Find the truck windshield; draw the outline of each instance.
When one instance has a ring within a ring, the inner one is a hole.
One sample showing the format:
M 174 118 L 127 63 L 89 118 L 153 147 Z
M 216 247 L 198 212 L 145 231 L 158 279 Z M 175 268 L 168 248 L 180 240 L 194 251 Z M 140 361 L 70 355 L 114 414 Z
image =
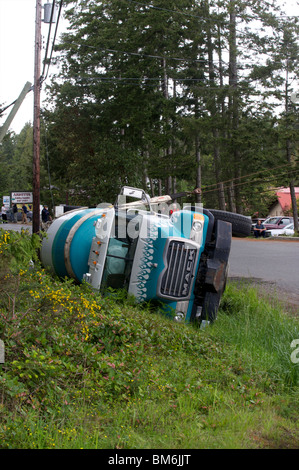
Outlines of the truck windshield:
M 134 215 L 127 215 L 123 212 L 119 215 L 116 211 L 115 218 L 115 224 L 114 224 L 108 247 L 105 264 L 102 281 L 102 286 L 104 290 L 109 287 L 113 289 L 118 289 L 123 288 L 128 289 L 129 285 L 132 267 L 138 239 L 138 235 L 132 239 L 128 233 L 128 224 L 133 220 L 131 219 L 136 218 L 136 231 L 139 232 L 139 225 L 138 218 Z

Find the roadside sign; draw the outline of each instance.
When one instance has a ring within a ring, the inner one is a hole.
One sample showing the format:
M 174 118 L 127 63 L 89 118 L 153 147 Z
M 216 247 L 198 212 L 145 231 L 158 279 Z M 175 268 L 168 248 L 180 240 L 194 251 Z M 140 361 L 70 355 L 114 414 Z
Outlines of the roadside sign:
M 11 192 L 11 200 L 12 204 L 16 203 L 17 204 L 21 204 L 32 203 L 33 201 L 33 199 L 32 192 Z
M 10 196 L 3 196 L 3 204 L 4 206 L 9 208 L 10 206 Z

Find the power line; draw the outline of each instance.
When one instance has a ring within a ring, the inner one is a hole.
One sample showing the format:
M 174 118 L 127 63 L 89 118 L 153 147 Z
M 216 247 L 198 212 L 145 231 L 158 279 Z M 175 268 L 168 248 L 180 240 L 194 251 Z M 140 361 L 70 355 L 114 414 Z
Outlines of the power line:
M 144 86 L 146 82 L 158 82 L 164 80 L 164 76 L 158 77 L 148 77 L 144 76 L 136 77 L 117 77 L 97 76 L 93 75 L 87 76 L 82 76 L 78 74 L 71 77 L 78 80 L 79 79 L 83 81 L 89 81 L 118 82 L 124 84 L 128 84 L 140 86 L 140 85 Z M 213 82 L 214 86 L 210 85 L 210 80 L 208 77 L 202 78 L 189 78 L 173 77 L 168 75 L 166 79 L 172 81 L 175 83 L 200 83 L 206 86 L 206 91 L 211 90 L 224 90 L 235 89 L 234 85 L 230 85 L 229 83 L 217 85 L 215 79 Z M 252 84 L 259 80 L 258 78 L 250 78 L 246 76 L 239 76 L 238 89 L 241 90 L 245 83 L 246 86 Z M 256 94 L 259 95 L 263 90 L 257 90 Z M 275 88 L 275 92 L 278 92 L 279 90 Z
M 146 4 L 132 0 L 125 0 L 128 1 L 137 5 L 148 7 L 148 8 L 172 13 L 179 14 L 190 17 L 203 20 L 207 20 L 207 18 L 205 17 L 201 17 L 201 16 L 183 12 L 178 10 L 174 10 L 168 9 Z M 224 23 L 227 21 L 221 20 L 220 19 L 218 20 L 213 18 L 213 21 L 220 21 Z
M 123 54 L 134 56 L 137 56 L 162 60 L 171 60 L 185 62 L 191 61 L 192 62 L 207 63 L 208 61 L 207 59 L 185 58 L 172 57 L 159 55 L 155 55 L 135 52 L 123 51 L 114 49 L 102 48 L 98 49 L 96 46 L 92 46 L 87 44 L 80 44 L 72 41 L 71 44 L 80 47 L 85 47 L 93 49 L 99 51 L 106 52 L 104 51 Z M 213 61 L 213 63 L 218 65 L 220 63 L 218 62 L 228 65 L 228 62 L 226 62 L 222 60 L 218 61 Z
M 86 44 L 81 44 L 72 41 L 71 44 L 80 47 L 84 47 L 103 52 L 109 52 L 123 54 L 131 56 L 136 56 L 155 59 L 164 60 L 169 61 L 170 60 L 182 62 L 187 62 L 208 64 L 208 58 L 203 59 L 189 58 L 184 57 L 180 58 L 176 57 L 159 55 L 147 54 L 140 52 L 132 52 L 121 50 L 106 48 L 100 48 Z M 251 69 L 252 67 L 249 62 L 253 63 L 254 66 L 261 67 L 270 67 L 276 64 L 281 64 L 281 61 L 275 60 L 265 64 L 257 63 L 257 61 L 253 59 L 244 59 L 245 64 L 238 62 L 238 69 Z M 220 59 L 212 61 L 213 64 L 217 66 L 223 66 L 221 65 L 229 66 L 229 62 Z
M 229 182 L 233 182 L 233 181 L 251 177 L 261 173 L 268 172 L 270 171 L 268 168 L 266 169 L 257 171 L 257 172 L 252 173 L 238 177 L 233 178 L 223 181 L 219 183 L 215 183 L 210 185 L 205 186 L 205 188 L 210 188 L 208 187 L 216 186 L 219 184 L 224 184 Z M 276 166 L 276 167 L 271 168 L 271 171 L 278 169 L 284 167 L 292 165 L 293 163 L 284 163 L 286 164 Z M 296 160 L 294 163 L 297 163 Z
M 53 20 L 52 22 L 55 6 L 55 1 L 57 0 L 53 0 L 52 8 L 50 18 L 49 24 L 49 28 L 47 42 L 45 55 L 44 60 L 44 64 L 42 74 L 43 77 L 46 65 L 46 58 L 48 53 L 48 49 L 50 40 L 51 31 Z
M 50 37 L 51 30 L 52 20 L 55 4 L 55 0 L 53 0 L 52 10 L 51 14 L 49 30 L 45 56 L 44 60 L 44 64 L 43 71 L 41 76 L 41 80 L 44 81 L 47 79 L 48 74 L 51 63 L 52 57 L 53 52 L 56 39 L 57 32 L 62 8 L 63 0 L 60 0 L 59 10 L 58 13 L 54 35 L 54 37 L 52 43 L 51 51 L 48 64 L 46 64 L 48 49 Z M 44 75 L 46 65 L 48 65 L 47 72 L 45 76 Z
M 0 116 L 10 107 L 14 105 L 17 101 L 17 99 L 15 100 L 11 103 L 3 108 L 0 109 Z M 34 87 L 32 85 L 31 87 L 28 91 L 27 93 L 31 92 L 31 90 L 32 92 Z
M 162 60 L 170 60 L 183 62 L 204 63 L 208 63 L 207 59 L 186 58 L 172 57 L 160 55 L 147 54 L 138 52 L 123 51 L 115 49 L 101 48 L 100 50 L 104 52 L 104 51 L 123 54 L 134 56 L 144 57 Z M 139 2 L 132 0 L 125 0 L 135 4 L 145 6 L 149 8 L 165 11 L 169 12 L 182 14 L 190 16 L 194 16 L 195 18 L 207 20 L 207 17 L 202 17 L 195 15 L 191 15 L 187 13 L 176 10 L 172 10 L 154 6 L 155 5 L 150 5 Z M 79 47 L 85 47 L 90 48 L 95 50 L 99 50 L 97 47 L 86 44 L 79 44 L 72 41 L 72 45 L 75 45 Z M 213 62 L 213 64 L 219 66 L 224 65 L 229 66 L 228 62 L 221 59 Z M 237 67 L 244 68 L 244 65 L 239 63 Z M 281 63 L 278 61 L 274 61 L 270 65 L 277 63 Z M 263 64 L 255 64 L 261 66 L 268 66 Z M 245 68 L 251 68 L 246 66 L 248 66 L 248 60 Z M 61 5 L 63 1 L 61 0 Z
M 0 115 L 4 114 L 2 113 L 4 112 L 10 107 L 15 104 L 17 100 L 14 100 L 13 102 L 3 108 L 0 109 Z
M 264 179 L 258 179 L 253 182 L 257 183 L 266 183 L 271 182 L 277 180 L 278 177 L 286 178 L 289 174 L 289 172 L 286 172 L 278 175 L 274 175 L 270 178 Z M 202 194 L 204 194 L 217 191 L 219 190 L 219 187 L 216 188 L 208 190 L 207 191 L 203 189 Z M 237 187 L 242 186 L 251 182 L 252 181 L 246 181 L 240 183 L 234 184 L 234 188 Z M 299 170 L 292 170 L 292 175 L 295 176 L 298 174 L 299 174 Z M 223 189 L 228 189 L 231 187 L 229 186 L 224 186 Z
M 198 19 L 205 20 L 209 19 L 210 21 L 223 23 L 227 25 L 228 21 L 220 18 L 218 19 L 214 17 L 205 17 L 188 13 L 178 10 L 173 10 L 146 4 L 141 2 L 138 2 L 134 0 L 125 0 L 131 3 L 133 3 L 140 6 L 148 7 L 149 9 L 153 9 L 182 15 Z M 271 16 L 278 20 L 282 18 L 297 18 L 297 15 L 291 15 L 283 14 L 279 16 L 277 16 L 273 14 L 271 14 Z M 246 18 L 253 19 L 255 19 L 252 15 L 247 15 Z

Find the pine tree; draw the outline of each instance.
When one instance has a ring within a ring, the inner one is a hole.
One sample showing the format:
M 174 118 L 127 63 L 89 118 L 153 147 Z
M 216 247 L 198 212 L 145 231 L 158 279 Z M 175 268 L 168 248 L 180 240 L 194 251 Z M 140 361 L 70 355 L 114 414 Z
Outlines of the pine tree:
M 154 193 L 199 187 L 203 193 L 197 196 L 199 201 L 225 209 L 227 201 L 229 209 L 243 211 L 244 207 L 249 211 L 269 185 L 260 176 L 255 183 L 248 175 L 258 175 L 268 168 L 270 172 L 277 158 L 273 151 L 278 141 L 277 125 L 280 116 L 274 113 L 273 97 L 278 96 L 277 88 L 282 82 L 278 72 L 281 68 L 281 59 L 275 56 L 276 41 L 281 34 L 281 24 L 277 17 L 276 2 L 233 0 L 153 0 L 145 3 L 126 0 L 102 1 L 66 1 L 71 29 L 59 46 L 61 73 L 53 80 L 49 93 L 49 99 L 54 108 L 45 112 L 49 134 L 50 166 L 58 186 L 72 188 L 72 197 L 87 203 L 96 203 L 104 198 L 113 199 L 122 184 L 140 185 Z M 255 54 L 262 58 L 268 54 L 268 59 L 259 66 Z M 261 26 L 259 32 L 254 28 L 257 20 Z
M 11 176 L 10 172 L 12 165 L 13 157 L 15 142 L 15 133 L 7 133 L 0 145 L 0 180 L 1 196 L 6 195 L 12 190 L 11 183 Z

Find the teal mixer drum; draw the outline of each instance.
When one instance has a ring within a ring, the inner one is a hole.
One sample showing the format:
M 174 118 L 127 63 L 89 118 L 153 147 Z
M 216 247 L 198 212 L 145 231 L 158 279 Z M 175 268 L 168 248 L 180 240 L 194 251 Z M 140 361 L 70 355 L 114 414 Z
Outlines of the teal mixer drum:
M 95 235 L 95 228 L 97 220 L 103 214 L 103 209 L 98 208 L 94 209 L 88 209 L 84 208 L 66 213 L 60 217 L 49 227 L 46 237 L 43 241 L 41 251 L 41 260 L 44 266 L 60 277 L 73 277 L 76 281 L 81 282 L 85 273 L 88 272 L 88 260 L 90 251 L 91 241 Z

